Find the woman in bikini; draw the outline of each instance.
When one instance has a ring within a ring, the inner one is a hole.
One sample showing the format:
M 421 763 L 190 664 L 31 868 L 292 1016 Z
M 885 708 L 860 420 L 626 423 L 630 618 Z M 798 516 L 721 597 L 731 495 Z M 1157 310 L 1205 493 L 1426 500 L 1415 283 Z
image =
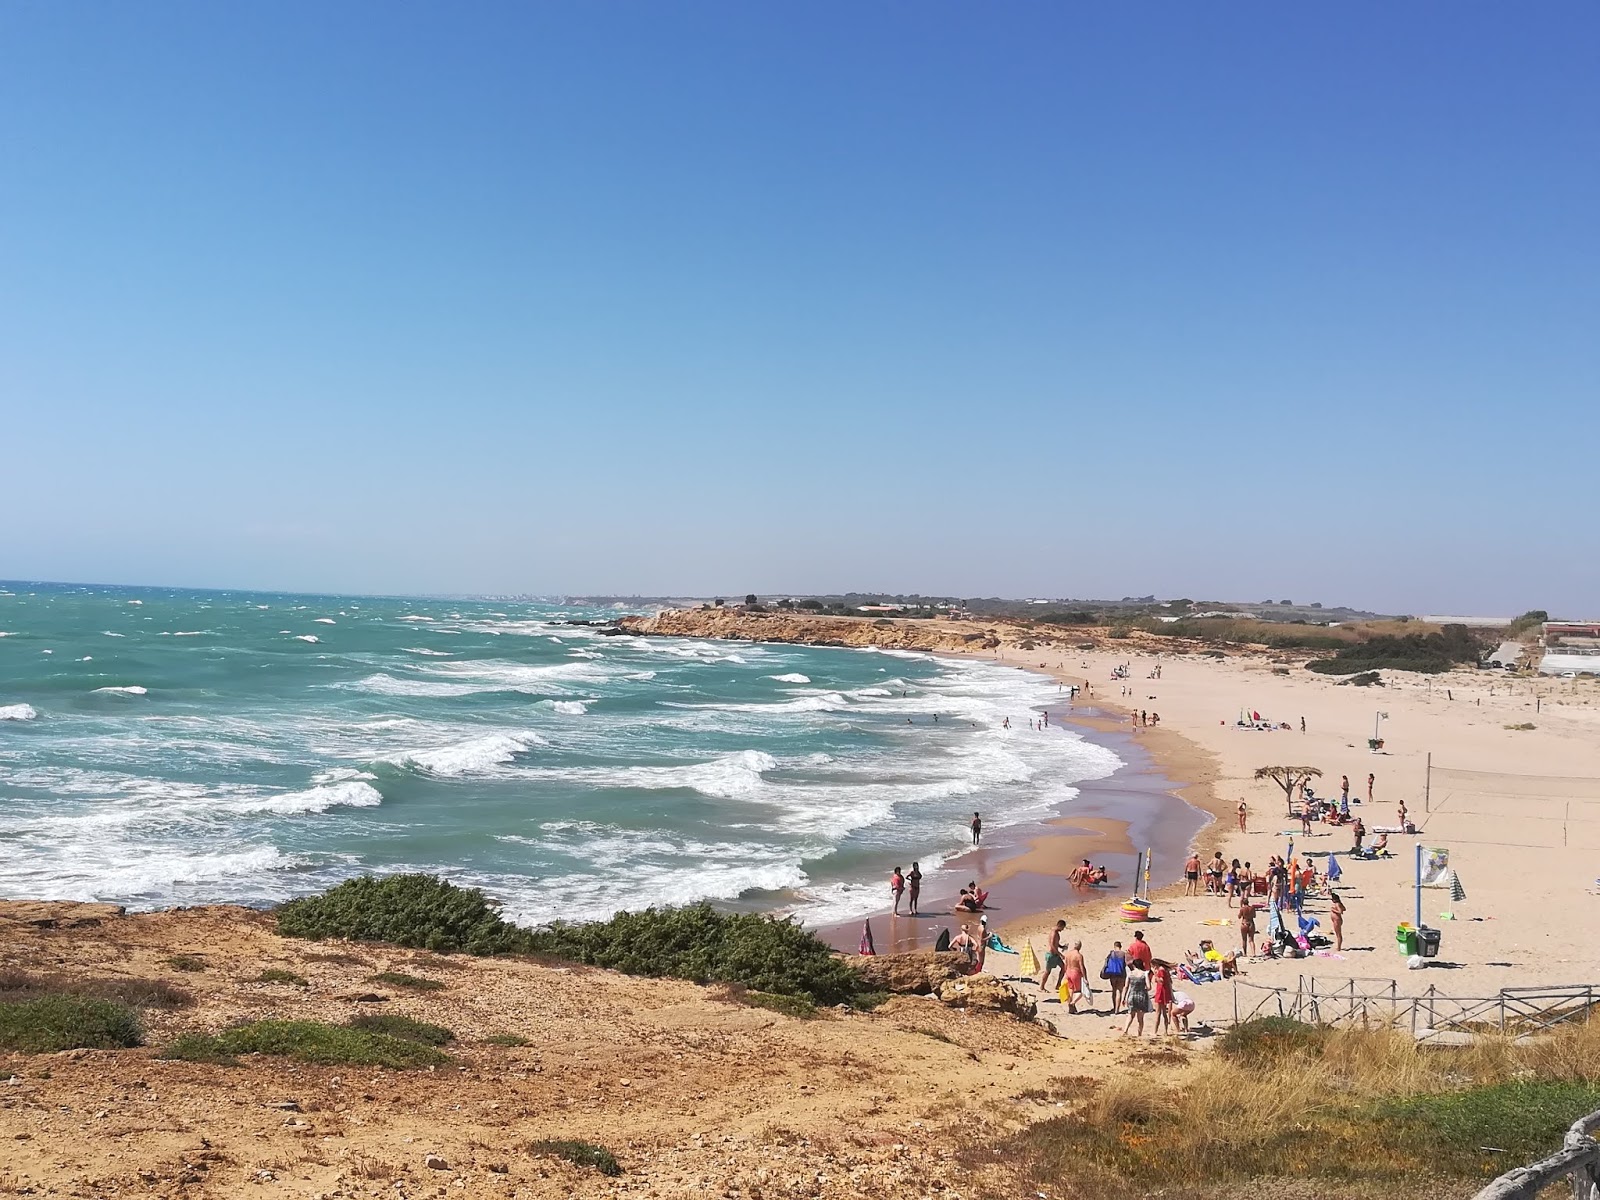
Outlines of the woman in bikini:
M 1255 940 L 1257 935 L 1254 905 L 1249 895 L 1244 895 L 1240 901 L 1237 917 L 1238 932 L 1240 936 L 1242 952 L 1248 956 L 1253 956 L 1255 949 Z
M 1330 892 L 1330 921 L 1334 938 L 1334 948 L 1336 952 L 1342 951 L 1342 922 L 1346 910 L 1344 904 L 1336 892 Z

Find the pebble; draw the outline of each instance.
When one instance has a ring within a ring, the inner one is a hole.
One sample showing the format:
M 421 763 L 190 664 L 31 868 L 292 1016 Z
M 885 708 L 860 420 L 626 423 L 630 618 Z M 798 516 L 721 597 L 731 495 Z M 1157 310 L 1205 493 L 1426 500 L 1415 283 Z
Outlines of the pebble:
M 425 1167 L 436 1170 L 450 1170 L 449 1163 L 442 1157 L 436 1154 L 430 1153 L 424 1156 L 423 1163 Z

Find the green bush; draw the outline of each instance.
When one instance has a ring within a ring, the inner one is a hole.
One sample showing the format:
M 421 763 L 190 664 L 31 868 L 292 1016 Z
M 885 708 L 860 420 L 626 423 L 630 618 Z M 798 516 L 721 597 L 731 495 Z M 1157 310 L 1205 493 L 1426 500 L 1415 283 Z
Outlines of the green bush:
M 270 983 L 278 983 L 301 987 L 309 987 L 309 980 L 293 972 L 280 968 L 271 968 L 262 971 L 255 982 Z
M 542 1140 L 533 1142 L 529 1148 L 533 1153 L 550 1155 L 562 1158 L 575 1165 L 593 1167 L 605 1176 L 618 1176 L 622 1174 L 622 1168 L 612 1153 L 603 1147 L 587 1142 L 575 1140 Z
M 478 956 L 527 951 L 528 932 L 500 918 L 478 889 L 463 889 L 431 875 L 405 874 L 385 877 L 362 876 L 343 883 L 320 895 L 293 900 L 277 909 L 278 927 L 284 935 L 318 940 L 329 938 L 384 942 L 441 952 L 464 951 Z
M 280 1056 L 311 1064 L 375 1066 L 400 1069 L 447 1065 L 451 1059 L 433 1046 L 384 1033 L 311 1021 L 266 1020 L 239 1025 L 214 1036 L 186 1035 L 169 1046 L 163 1057 L 193 1061 L 225 1063 L 236 1055 L 253 1053 Z
M 1480 645 L 1466 626 L 1446 625 L 1439 632 L 1430 634 L 1382 635 L 1344 646 L 1330 658 L 1309 662 L 1308 668 L 1319 673 L 1345 675 L 1381 669 L 1404 670 L 1426 673 L 1441 673 L 1460 663 L 1476 663 Z
M 62 993 L 0 1003 L 0 1049 L 28 1053 L 46 1053 L 80 1048 L 107 1049 L 131 1047 L 141 1045 L 143 1032 L 139 1016 L 131 1007 L 116 1001 Z
M 163 980 L 124 976 L 78 977 L 35 975 L 15 968 L 0 973 L 0 998 L 15 1001 L 65 995 L 109 1001 L 138 1008 L 177 1009 L 195 1004 L 194 996 L 188 990 Z
M 454 1040 L 453 1032 L 445 1027 L 399 1014 L 365 1014 L 354 1017 L 346 1024 L 350 1028 L 381 1034 L 427 1045 L 442 1046 Z
M 513 1048 L 526 1046 L 530 1044 L 529 1039 L 519 1035 L 507 1033 L 501 1033 L 488 1036 L 483 1039 L 484 1044 L 507 1048 Z
M 181 1035 L 166 1047 L 159 1057 L 165 1060 L 184 1061 L 225 1066 L 239 1066 L 237 1058 L 223 1047 L 219 1039 L 210 1035 L 189 1033 Z
M 206 969 L 206 962 L 200 956 L 185 954 L 180 954 L 167 959 L 168 964 L 176 970 L 184 972 L 200 972 Z
M 445 986 L 444 982 L 394 971 L 384 971 L 370 977 L 368 982 L 376 982 L 419 991 L 433 991 L 442 990 Z
M 1227 1058 L 1256 1063 L 1267 1063 L 1300 1053 L 1314 1053 L 1325 1044 L 1329 1031 L 1327 1027 L 1309 1024 L 1285 1017 L 1272 1016 L 1249 1020 L 1233 1026 L 1226 1031 L 1217 1043 L 1217 1052 Z
M 558 923 L 528 935 L 532 951 L 637 975 L 682 978 L 698 983 L 740 984 L 755 991 L 805 998 L 814 1004 L 829 1005 L 850 1000 L 859 988 L 859 977 L 824 943 L 792 921 L 754 914 L 726 914 L 704 903 L 680 908 L 648 909 L 638 913 L 619 913 L 609 921 L 580 924 Z
M 1600 1109 L 1600 1086 L 1576 1081 L 1523 1080 L 1440 1094 L 1429 1094 L 1377 1105 L 1371 1115 L 1391 1128 L 1415 1152 L 1422 1152 L 1445 1169 L 1470 1175 L 1483 1161 L 1481 1146 L 1492 1145 L 1507 1151 L 1506 1162 L 1523 1163 L 1558 1149 L 1570 1124 L 1585 1114 Z

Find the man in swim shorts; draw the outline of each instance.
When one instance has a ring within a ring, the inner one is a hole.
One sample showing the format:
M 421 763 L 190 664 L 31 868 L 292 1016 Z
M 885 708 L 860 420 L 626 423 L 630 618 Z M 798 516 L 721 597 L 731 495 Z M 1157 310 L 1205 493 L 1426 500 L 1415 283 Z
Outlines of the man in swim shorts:
M 1068 994 L 1068 1013 L 1077 1013 L 1076 1004 L 1084 996 L 1085 973 L 1086 969 L 1081 951 L 1082 941 L 1075 941 L 1071 949 L 1062 955 L 1065 965 L 1063 977 Z
M 1059 919 L 1049 936 L 1043 975 L 1039 982 L 1039 988 L 1048 991 L 1048 982 L 1052 970 L 1058 971 L 1058 985 L 1065 981 L 1066 962 L 1061 949 L 1061 940 L 1066 924 L 1065 919 Z
M 1197 853 L 1191 853 L 1184 865 L 1185 895 L 1194 896 L 1198 891 L 1198 882 L 1200 873 L 1201 861 Z

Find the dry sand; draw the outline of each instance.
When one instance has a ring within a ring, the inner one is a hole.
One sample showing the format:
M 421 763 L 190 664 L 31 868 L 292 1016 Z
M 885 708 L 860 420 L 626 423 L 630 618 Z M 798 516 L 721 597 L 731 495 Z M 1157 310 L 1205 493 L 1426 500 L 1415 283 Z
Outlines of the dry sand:
M 1184 797 L 1219 818 L 1195 842 L 1207 859 L 1214 848 L 1260 867 L 1295 834 L 1300 851 L 1335 851 L 1345 872 L 1339 892 L 1347 905 L 1344 954 L 1251 963 L 1246 978 L 1252 984 L 1293 987 L 1300 977 L 1397 980 L 1401 994 L 1419 994 L 1432 987 L 1452 996 L 1491 996 L 1503 987 L 1600 982 L 1600 684 L 1593 680 L 1525 680 L 1491 672 L 1459 671 L 1436 677 L 1384 671 L 1386 687 L 1356 688 L 1263 655 L 1225 658 L 1149 653 L 1023 651 L 1005 647 L 989 656 L 1092 686 L 1082 702 L 1105 710 L 1138 709 L 1160 713 L 1160 727 L 1137 734 L 1171 777 L 1195 781 Z M 1366 775 L 1375 774 L 1374 802 L 1352 806 L 1369 827 L 1396 824 L 1398 801 L 1404 800 L 1420 835 L 1391 835 L 1389 861 L 1354 861 L 1348 829 L 1319 826 L 1311 840 L 1298 838 L 1298 821 L 1287 819 L 1282 789 L 1253 779 L 1256 768 L 1279 763 L 1320 767 L 1319 793 L 1337 798 L 1341 774 L 1350 776 L 1352 798 L 1365 799 Z M 1158 886 L 1178 876 L 1182 864 L 1156 862 L 1154 918 L 1144 929 L 1157 955 L 1176 959 L 1206 936 L 1225 949 L 1238 945 L 1234 927 L 1204 924 L 1233 916 L 1231 907 L 1214 897 L 1183 898 L 1181 886 Z M 1443 890 L 1423 891 L 1423 922 L 1444 931 L 1440 957 L 1423 971 L 1408 970 L 1394 938 L 1395 925 L 1414 916 L 1414 850 L 1416 842 L 1447 848 L 1469 898 L 1452 906 Z M 1062 911 L 1094 974 L 1114 939 L 1129 940 L 1134 927 L 1118 920 L 1113 900 Z M 1123 1022 L 1066 1014 L 1047 1002 L 1040 1012 L 1073 1038 L 1104 1036 Z M 1234 1010 L 1231 984 L 1185 988 L 1196 997 L 1199 1019 L 1226 1020 Z M 1007 940 L 1031 937 L 1040 949 L 1055 912 L 1004 929 Z M 1293 727 L 1272 733 L 1236 727 L 1241 708 Z M 1249 833 L 1238 832 L 1234 810 L 1241 797 L 1250 806 Z M 1366 747 L 1380 710 L 1383 752 Z M 1015 960 L 995 955 L 990 969 L 1013 972 Z M 1325 900 L 1307 906 L 1327 931 Z M 1114 665 L 1129 663 L 1129 681 L 1112 680 Z M 1163 678 L 1148 678 L 1158 662 Z

